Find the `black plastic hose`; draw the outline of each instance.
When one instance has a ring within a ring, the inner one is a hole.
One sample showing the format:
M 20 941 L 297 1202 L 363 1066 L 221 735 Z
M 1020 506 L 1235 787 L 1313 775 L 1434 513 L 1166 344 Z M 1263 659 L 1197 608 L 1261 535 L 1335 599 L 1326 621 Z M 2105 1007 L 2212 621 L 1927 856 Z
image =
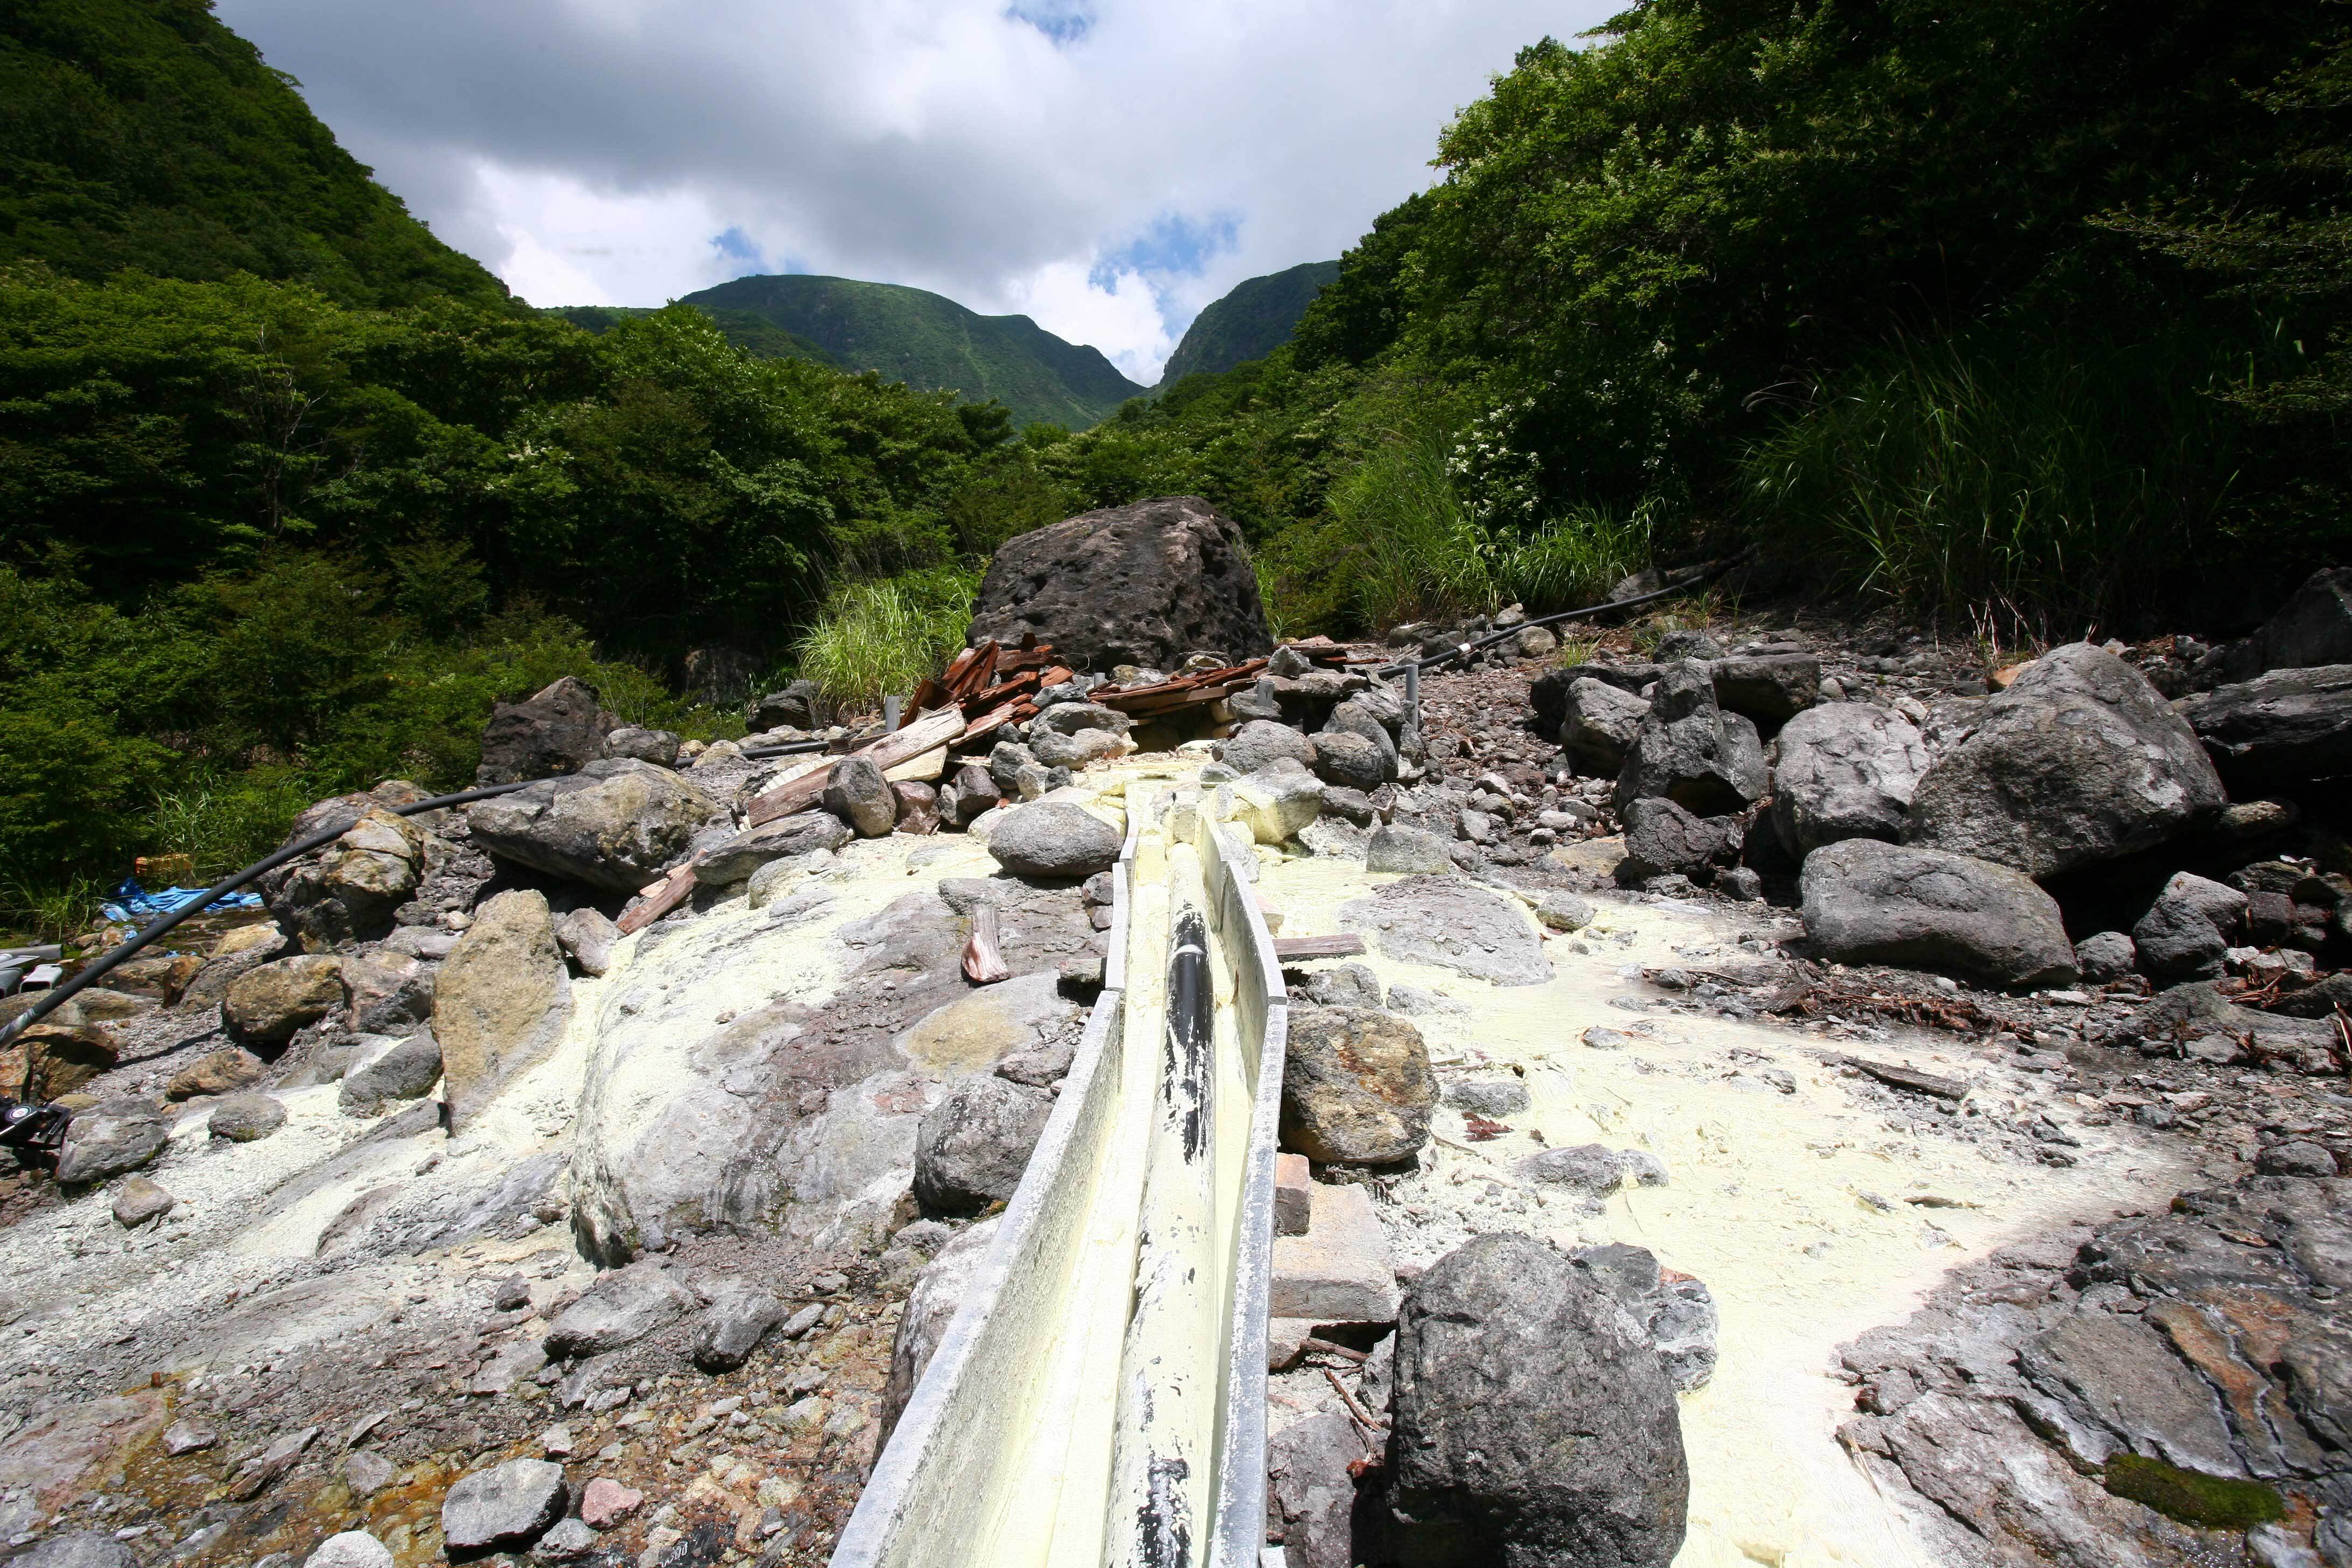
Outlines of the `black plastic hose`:
M 1647 594 L 1532 618 L 1469 643 L 1460 645 L 1417 660 L 1404 660 L 1379 668 L 1375 673 L 1384 676 L 1402 672 L 1408 664 L 1423 670 L 1515 637 L 1526 628 L 1635 607 L 1645 604 L 1685 595 L 1696 585 L 1722 574 L 1748 558 L 1752 552 L 1744 552 L 1708 566 L 1682 582 Z

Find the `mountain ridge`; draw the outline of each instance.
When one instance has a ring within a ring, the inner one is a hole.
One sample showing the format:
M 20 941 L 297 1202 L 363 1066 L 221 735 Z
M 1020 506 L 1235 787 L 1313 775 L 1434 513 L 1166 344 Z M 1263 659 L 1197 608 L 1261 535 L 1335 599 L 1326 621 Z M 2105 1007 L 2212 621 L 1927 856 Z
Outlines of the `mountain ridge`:
M 1188 375 L 1219 373 L 1264 355 L 1289 342 L 1310 300 L 1339 276 L 1339 260 L 1311 262 L 1244 280 L 1203 310 L 1190 325 L 1165 366 L 1154 393 L 1166 391 Z
M 984 316 L 940 295 L 915 288 L 812 274 L 751 275 L 681 297 L 680 301 L 709 311 L 731 339 L 756 352 L 772 352 L 747 340 L 752 320 L 822 353 L 827 363 L 854 372 L 873 371 L 922 390 L 953 390 L 974 401 L 993 398 L 1006 404 L 1019 424 L 1051 423 L 1076 428 L 1090 427 L 1148 389 L 1124 376 L 1098 349 L 1061 340 L 1024 315 Z

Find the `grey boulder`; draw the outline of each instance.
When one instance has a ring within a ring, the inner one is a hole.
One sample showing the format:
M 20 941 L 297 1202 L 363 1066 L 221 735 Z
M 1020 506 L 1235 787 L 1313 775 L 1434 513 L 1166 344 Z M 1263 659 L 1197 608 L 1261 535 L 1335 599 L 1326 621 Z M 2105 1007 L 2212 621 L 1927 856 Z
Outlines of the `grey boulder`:
M 310 951 L 320 951 L 354 942 L 378 940 L 393 930 L 396 910 L 413 897 L 425 870 L 426 835 L 414 821 L 375 805 L 352 824 L 336 842 L 299 861 L 272 882 L 268 900 L 272 913 Z
M 225 1098 L 214 1110 L 207 1123 L 209 1136 L 235 1142 L 251 1142 L 269 1136 L 284 1125 L 288 1114 L 282 1103 L 271 1096 L 256 1091 L 246 1091 Z
M 683 1318 L 698 1305 L 695 1297 L 651 1259 L 604 1273 L 551 1323 L 541 1346 L 551 1358 L 562 1359 L 600 1354 L 630 1344 Z
M 352 1028 L 359 1033 L 389 1034 L 430 1018 L 436 985 L 436 969 L 418 958 L 384 946 L 342 960 L 342 977 L 349 997 Z
M 562 1465 L 544 1460 L 518 1458 L 462 1477 L 447 1492 L 441 1510 L 444 1544 L 454 1554 L 527 1544 L 562 1517 L 568 1495 Z
M 1081 879 L 1116 865 L 1123 842 L 1118 830 L 1076 804 L 1066 801 L 1041 801 L 1012 809 L 988 837 L 987 849 L 1000 866 L 1017 876 L 1043 879 Z
M 552 928 L 558 946 L 586 976 L 600 977 L 608 972 L 613 947 L 622 939 L 616 923 L 593 908 L 583 907 L 555 918 Z
M 594 887 L 630 893 L 654 879 L 688 851 L 696 834 L 719 817 L 719 807 L 668 769 L 626 758 L 592 761 L 573 774 L 534 784 L 509 795 L 468 806 L 468 823 L 476 844 L 495 857 Z
M 2179 710 L 2211 756 L 2231 789 L 2242 795 L 2352 774 L 2352 662 L 2273 671 L 2181 701 Z
M 2010 866 L 2041 879 L 2153 847 L 2215 816 L 2225 800 L 2221 779 L 2191 729 L 2137 670 L 2100 647 L 2074 643 L 2054 650 L 2024 668 L 2008 689 L 1988 700 L 1970 731 L 1928 769 L 1916 789 L 1904 828 L 1906 843 Z
M 1496 1120 L 1528 1110 L 1531 1100 L 1525 1084 L 1516 1077 L 1496 1079 L 1458 1080 L 1446 1086 L 1444 1095 L 1444 1104 L 1467 1113 Z
M 1367 843 L 1365 863 L 1367 871 L 1412 875 L 1450 875 L 1455 868 L 1447 842 L 1432 832 L 1407 825 L 1386 824 L 1373 830 Z
M 1651 710 L 1643 698 L 1592 677 L 1582 677 L 1570 683 L 1563 693 L 1557 736 L 1577 773 L 1599 778 L 1617 775 Z
M 2220 975 L 2228 944 L 2224 931 L 2241 921 L 2248 906 L 2247 896 L 2236 889 L 2185 872 L 2176 873 L 2132 930 L 2131 936 L 2141 968 L 2153 977 L 2170 980 L 2206 979 Z
M 1614 800 L 1621 814 L 1637 798 L 1669 798 L 1699 816 L 1738 813 L 1765 795 L 1769 780 L 1760 739 L 1753 721 L 1720 710 L 1706 665 L 1689 660 L 1666 665 L 1659 678 L 1648 717 L 1643 720 L 1618 775 Z
M 1381 886 L 1370 897 L 1343 905 L 1338 921 L 1342 929 L 1367 931 L 1372 945 L 1385 956 L 1403 962 L 1433 965 L 1502 985 L 1538 984 L 1550 978 L 1550 966 L 1542 952 L 1542 937 L 1522 905 L 1459 878 L 1415 878 Z
M 1766 654 L 1722 658 L 1711 661 L 1710 668 L 1717 701 L 1723 710 L 1747 716 L 1765 728 L 1777 727 L 1813 705 L 1819 698 L 1821 679 L 1819 659 L 1811 654 Z
M 2076 977 L 2075 959 L 2056 901 L 2021 871 L 1956 853 L 1853 838 L 1817 849 L 1805 859 L 1801 877 L 1803 924 L 1822 957 L 1833 963 L 1889 964 L 1932 971 L 2000 986 L 2026 987 L 2062 984 Z
M 1032 742 L 1045 732 L 1069 736 L 1090 731 L 1102 731 L 1123 736 L 1132 729 L 1133 721 L 1129 716 L 1097 703 L 1079 700 L 1055 704 L 1042 710 L 1032 727 Z
M 1381 1165 L 1396 1163 L 1412 1156 L 1426 1143 L 1438 1089 L 1423 1036 L 1410 1021 L 1389 1012 L 1353 1006 L 1293 1007 L 1283 1082 L 1279 1127 L 1282 1146 L 1319 1163 Z
M 1316 760 L 1316 751 L 1309 738 L 1299 731 L 1278 722 L 1258 720 L 1245 723 L 1223 743 L 1220 760 L 1240 775 L 1247 775 L 1286 757 L 1311 769 Z
M 371 1063 L 340 1080 L 337 1103 L 343 1114 L 357 1116 L 372 1115 L 392 1103 L 424 1099 L 442 1075 L 442 1058 L 438 1043 L 428 1029 L 401 1042 Z
M 695 1324 L 689 1345 L 689 1355 L 698 1368 L 712 1373 L 730 1372 L 740 1366 L 765 1336 L 784 1321 L 789 1311 L 784 1302 L 769 1292 L 747 1286 L 719 1292 Z
M 1649 1336 L 1664 1370 L 1679 1392 L 1692 1392 L 1708 1383 L 1717 1363 L 1719 1318 L 1710 1293 L 1702 1282 L 1686 1275 L 1669 1275 L 1647 1249 L 1628 1244 L 1614 1243 L 1580 1248 L 1572 1256 L 1576 1267 L 1604 1286 Z
M 821 689 L 814 680 L 803 678 L 792 682 L 782 691 L 771 693 L 747 704 L 745 716 L 748 731 L 755 734 L 787 727 L 806 731 L 815 727 L 825 710 Z
M 2104 983 L 2119 979 L 2134 972 L 2137 960 L 2137 948 L 2129 936 L 2122 931 L 2108 931 L 2091 934 L 2075 944 L 2077 964 L 2082 978 L 2095 983 Z
M 1054 1100 L 1041 1089 L 991 1074 L 974 1074 L 960 1079 L 922 1118 L 917 1136 L 913 1184 L 915 1198 L 929 1213 L 951 1215 L 976 1212 L 1013 1195 L 1050 1115 Z
M 164 1149 L 169 1138 L 169 1126 L 152 1101 L 131 1096 L 121 1096 L 100 1101 L 98 1105 L 76 1114 L 68 1128 L 54 1175 L 59 1186 L 72 1187 L 103 1181 L 149 1163 Z
M 476 786 L 494 785 L 573 773 L 602 756 L 605 739 L 616 725 L 613 715 L 601 710 L 595 690 L 575 678 L 566 675 L 520 704 L 496 704 L 484 731 Z
M 1781 843 L 1800 858 L 1823 845 L 1858 837 L 1896 841 L 1930 758 L 1922 733 L 1906 719 L 1887 710 L 1864 703 L 1830 703 L 1792 716 L 1778 736 L 1778 761 L 1772 775 L 1772 820 Z
M 134 1568 L 136 1559 L 128 1545 L 108 1532 L 89 1531 L 58 1531 L 43 1538 L 12 1560 L 14 1568 Z
M 1376 789 L 1393 776 L 1394 756 L 1392 749 L 1384 755 L 1381 749 L 1359 732 L 1326 730 L 1311 737 L 1313 773 L 1328 784 L 1367 792 Z
M 887 837 L 897 822 L 897 802 L 880 768 L 869 759 L 850 756 L 831 765 L 823 795 L 824 809 L 849 825 L 860 837 Z
M 629 758 L 666 767 L 675 767 L 680 746 L 680 737 L 674 732 L 635 726 L 621 726 L 609 732 L 604 738 L 604 755 L 609 758 Z
M 698 882 L 709 887 L 728 887 L 745 880 L 768 862 L 820 850 L 838 850 L 857 835 L 829 805 L 827 810 L 800 812 L 744 831 L 703 852 L 696 863 L 695 873 Z
M 1043 728 L 1032 733 L 1031 749 L 1040 763 L 1047 768 L 1066 767 L 1077 772 L 1095 762 L 1122 755 L 1126 748 L 1120 734 L 1103 728 L 1083 728 L 1066 733 Z
M 887 1442 L 961 1305 L 974 1290 L 1001 1221 L 993 1216 L 961 1230 L 941 1248 L 919 1275 L 906 1300 L 893 1344 L 889 1374 L 880 1401 L 877 1445 Z
M 1435 1263 L 1409 1289 L 1400 1312 L 1391 1405 L 1391 1494 L 1402 1561 L 1507 1564 L 1511 1568 L 1668 1568 L 1685 1535 L 1689 1479 L 1674 1388 L 1647 1335 L 1607 1289 L 1551 1247 L 1520 1235 L 1490 1235 L 1475 1238 Z

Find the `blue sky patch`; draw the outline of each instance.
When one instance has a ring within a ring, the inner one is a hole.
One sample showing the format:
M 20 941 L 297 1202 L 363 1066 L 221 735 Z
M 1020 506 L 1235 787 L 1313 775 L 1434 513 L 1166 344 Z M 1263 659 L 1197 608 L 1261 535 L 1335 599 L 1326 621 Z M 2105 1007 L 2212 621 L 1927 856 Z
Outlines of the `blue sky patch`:
M 1237 213 L 1221 212 L 1198 219 L 1178 212 L 1159 215 L 1144 231 L 1118 248 L 1102 252 L 1090 273 L 1090 282 L 1098 288 L 1110 289 L 1118 273 L 1129 270 L 1148 279 L 1201 275 L 1210 260 L 1236 247 L 1241 219 Z
M 1017 0 L 1003 12 L 1005 19 L 1031 26 L 1060 47 L 1071 47 L 1083 39 L 1096 21 L 1090 0 Z
M 732 268 L 729 274 L 730 278 L 757 274 L 770 270 L 761 247 L 738 226 L 730 227 L 709 239 L 710 246 Z

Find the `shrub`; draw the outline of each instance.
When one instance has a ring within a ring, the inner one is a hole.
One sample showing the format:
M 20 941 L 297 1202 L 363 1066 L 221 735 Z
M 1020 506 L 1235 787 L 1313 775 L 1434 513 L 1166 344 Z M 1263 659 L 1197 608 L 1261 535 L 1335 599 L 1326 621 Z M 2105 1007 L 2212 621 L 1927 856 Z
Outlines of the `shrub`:
M 885 694 L 908 695 L 928 677 L 936 674 L 963 643 L 979 577 L 968 568 L 947 565 L 878 582 L 844 584 L 835 590 L 798 646 L 800 674 L 815 681 L 828 701 L 849 710 L 871 710 Z

